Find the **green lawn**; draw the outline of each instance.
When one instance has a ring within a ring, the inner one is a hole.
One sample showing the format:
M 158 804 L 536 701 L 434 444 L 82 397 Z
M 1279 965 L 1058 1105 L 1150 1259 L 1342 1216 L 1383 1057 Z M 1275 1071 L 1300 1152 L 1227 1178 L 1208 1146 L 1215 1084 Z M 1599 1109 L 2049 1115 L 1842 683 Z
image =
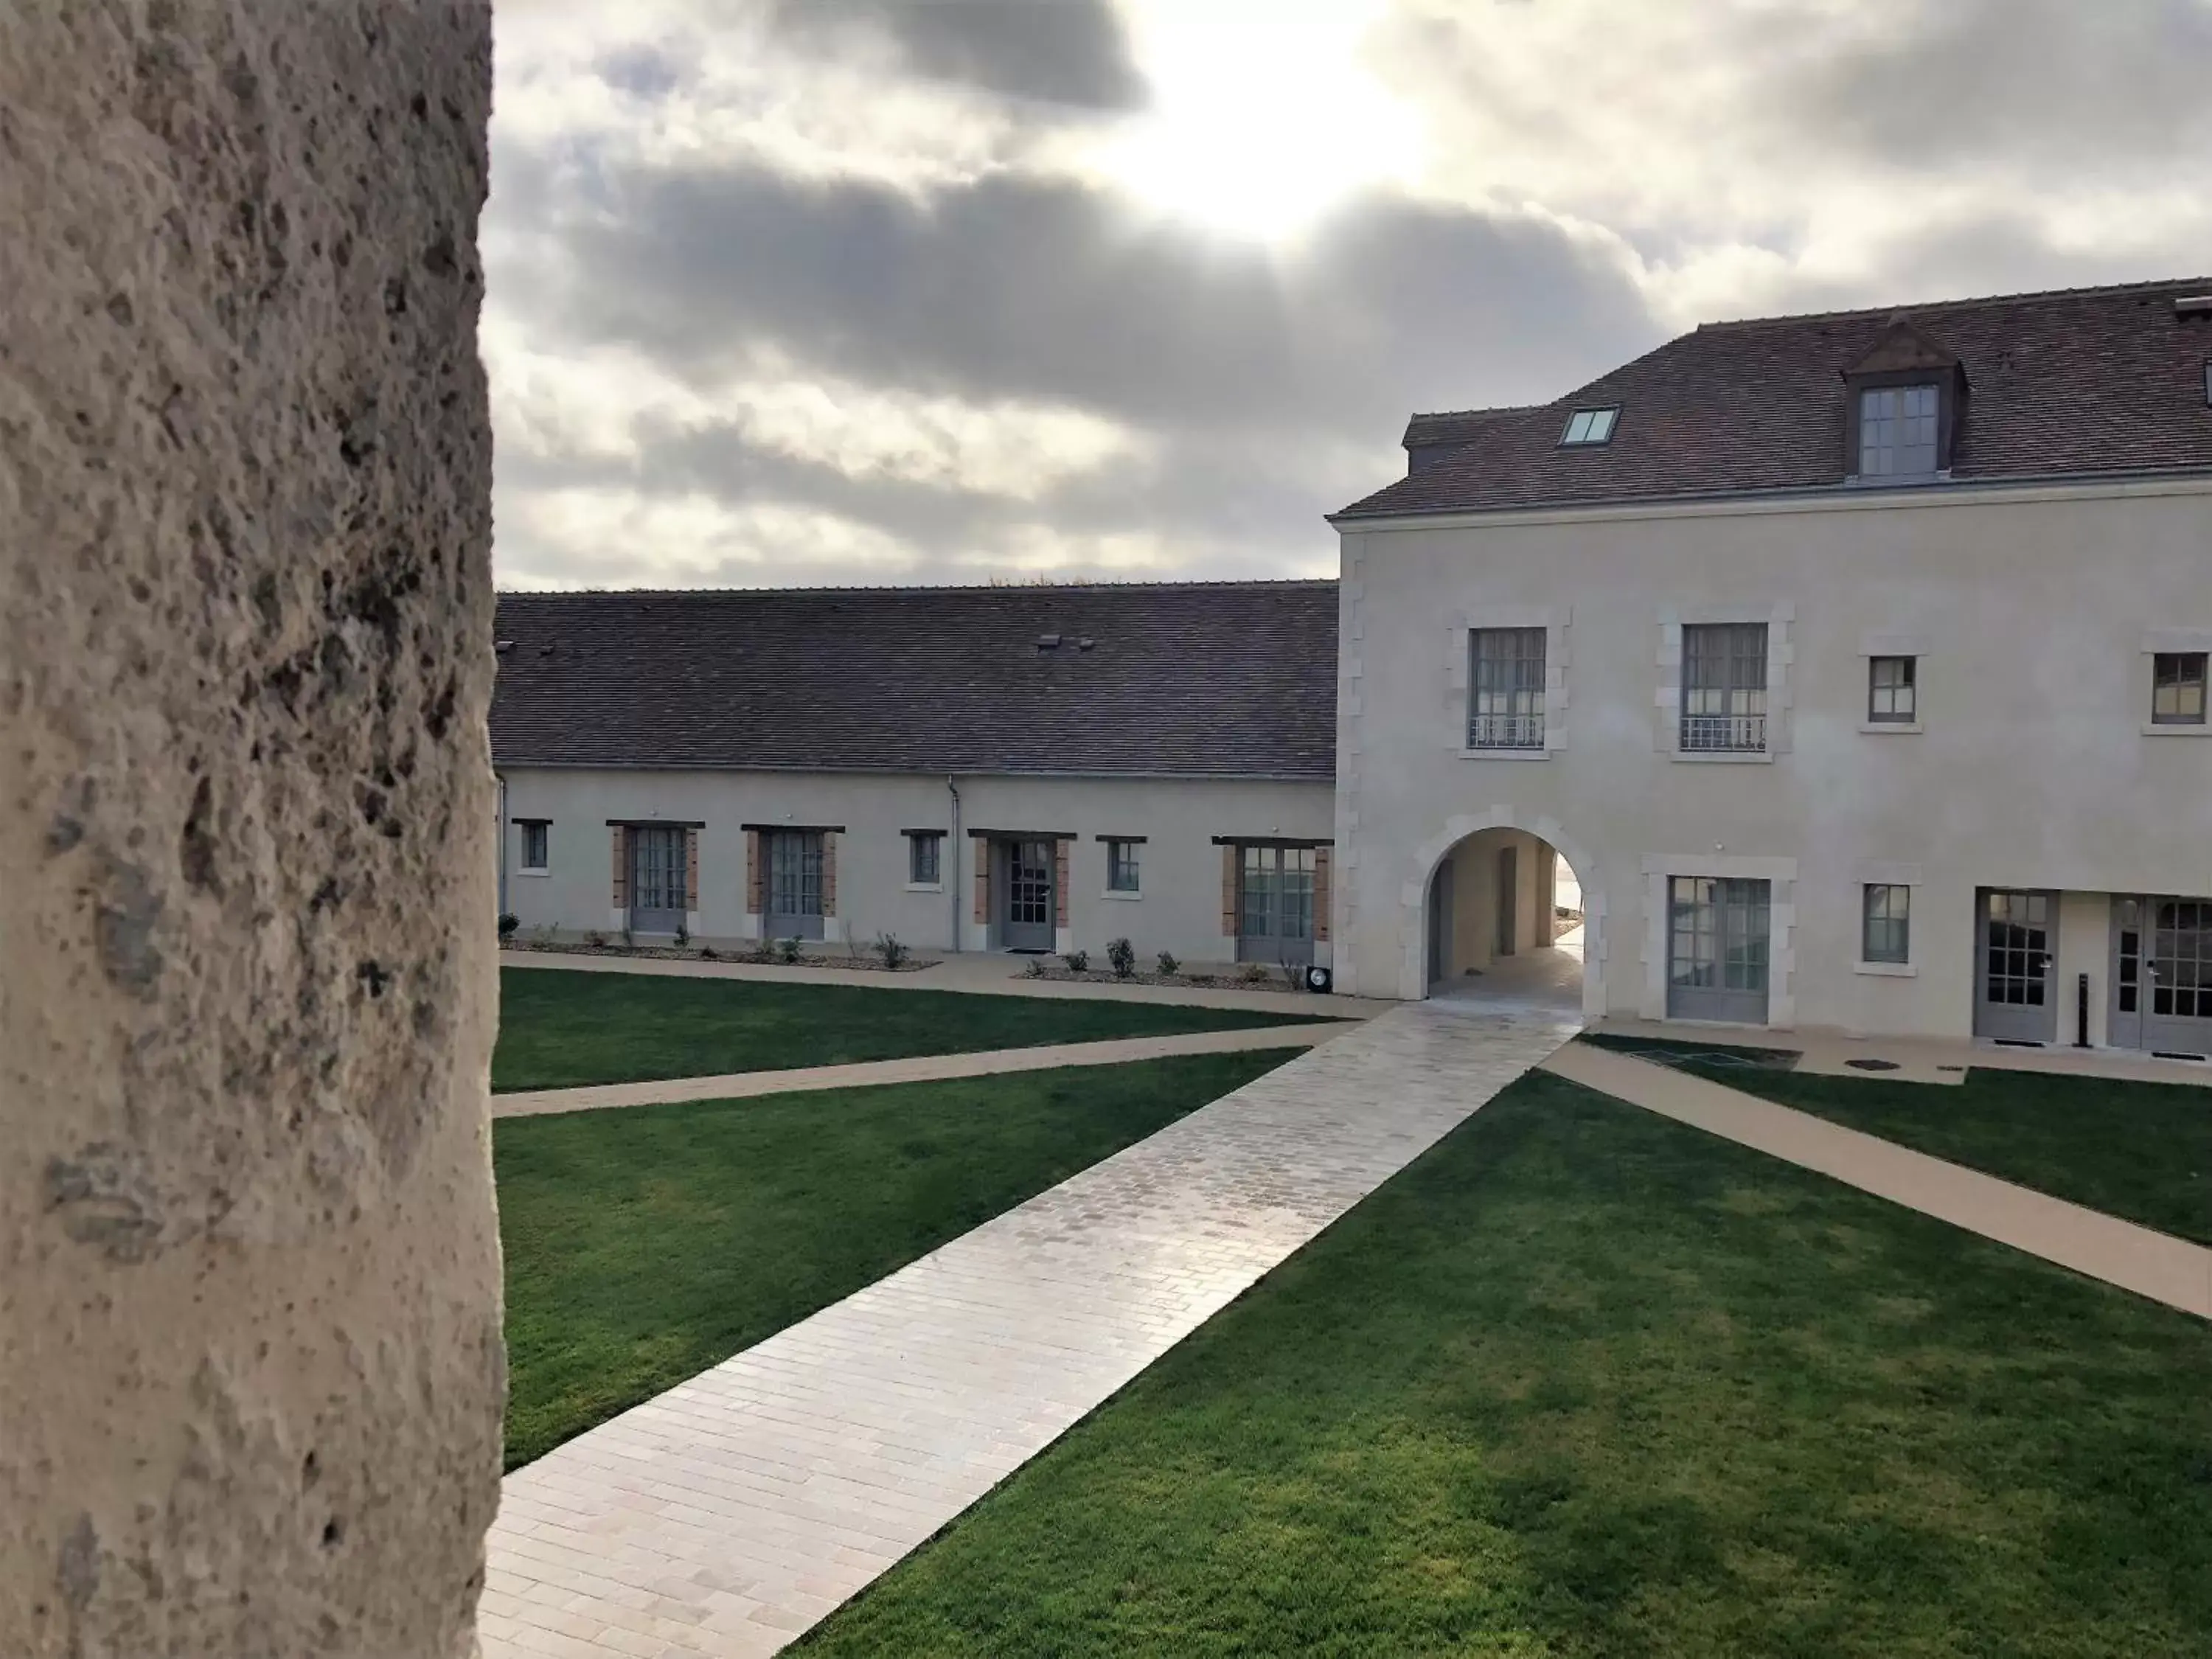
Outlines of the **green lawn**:
M 510 1388 L 506 1436 L 510 1468 L 841 1297 L 1279 1064 L 1295 1051 L 1273 1050 L 1010 1074 L 979 1079 L 495 1120 L 495 1157 L 506 1277 Z
M 808 1655 L 1422 1655 L 1791 1656 L 2179 1656 L 2212 1648 L 2212 1332 L 2202 1322 L 2071 1275 L 1809 1173 L 1538 1073 L 1506 1092 L 811 1635 Z
M 1976 1067 L 1957 1086 L 1922 1085 L 1867 1077 L 1827 1077 L 1740 1064 L 1711 1064 L 1692 1059 L 1676 1063 L 1730 1086 L 2095 1209 L 2212 1246 L 2212 1090 L 2189 1085 L 2068 1077 Z
M 1308 1023 L 1331 1017 L 1325 999 L 1280 1013 L 1099 1000 L 1053 999 L 501 967 L 501 1028 L 491 1073 L 495 1092 L 798 1067 L 1060 1043 Z

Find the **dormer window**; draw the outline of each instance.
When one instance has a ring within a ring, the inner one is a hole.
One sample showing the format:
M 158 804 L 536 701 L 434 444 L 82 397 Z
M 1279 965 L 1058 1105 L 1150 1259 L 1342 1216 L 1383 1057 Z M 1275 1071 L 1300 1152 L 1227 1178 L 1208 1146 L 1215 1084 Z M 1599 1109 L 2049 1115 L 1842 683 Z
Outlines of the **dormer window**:
M 1931 382 L 1864 389 L 1860 393 L 1858 475 L 1864 478 L 1932 477 L 1938 470 L 1938 424 L 1940 387 Z
M 1560 441 L 1561 447 L 1594 447 L 1608 443 L 1620 410 L 1619 405 L 1592 409 L 1577 410 L 1571 414 Z
M 1964 367 L 1955 354 L 1907 317 L 1893 317 L 1861 357 L 1842 371 L 1846 390 L 1846 475 L 1850 481 L 1870 483 L 1914 482 L 1948 477 L 1962 421 L 1967 388 Z

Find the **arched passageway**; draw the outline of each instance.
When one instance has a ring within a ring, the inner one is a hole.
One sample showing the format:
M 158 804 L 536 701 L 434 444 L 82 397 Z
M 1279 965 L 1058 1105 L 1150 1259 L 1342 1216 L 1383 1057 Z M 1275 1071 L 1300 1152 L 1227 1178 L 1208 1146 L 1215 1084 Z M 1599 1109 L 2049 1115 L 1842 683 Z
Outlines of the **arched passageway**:
M 1496 1000 L 1594 1012 L 1598 1009 L 1595 942 L 1601 936 L 1602 906 L 1570 851 L 1558 840 L 1510 823 L 1490 823 L 1441 841 L 1427 867 L 1415 923 L 1419 937 L 1409 941 L 1407 994 L 1469 1002 Z

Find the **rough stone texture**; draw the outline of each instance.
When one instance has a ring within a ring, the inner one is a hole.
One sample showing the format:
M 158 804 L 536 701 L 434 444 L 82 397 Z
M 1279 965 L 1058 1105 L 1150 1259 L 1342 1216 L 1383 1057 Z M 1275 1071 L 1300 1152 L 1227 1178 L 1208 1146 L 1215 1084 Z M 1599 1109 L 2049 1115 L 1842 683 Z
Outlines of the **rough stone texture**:
M 472 1650 L 484 1530 L 495 1508 L 503 1366 L 486 1109 L 495 1018 L 493 800 L 484 729 L 491 673 L 488 414 L 474 341 L 489 76 L 489 5 L 441 0 L 12 0 L 0 9 L 0 1654 L 15 1656 L 465 1655 Z

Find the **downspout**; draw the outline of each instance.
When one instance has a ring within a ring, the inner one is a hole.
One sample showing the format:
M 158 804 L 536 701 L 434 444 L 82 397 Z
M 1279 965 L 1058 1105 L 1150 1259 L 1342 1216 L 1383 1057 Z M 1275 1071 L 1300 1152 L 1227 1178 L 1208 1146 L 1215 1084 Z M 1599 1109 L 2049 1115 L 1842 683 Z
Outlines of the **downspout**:
M 507 799 L 507 783 L 503 774 L 495 770 L 495 777 L 497 787 L 498 818 L 497 896 L 499 915 L 508 915 L 507 843 L 508 840 Z
M 950 843 L 945 850 L 945 860 L 940 860 L 940 875 L 944 860 L 948 859 L 954 866 L 946 884 L 951 893 L 949 950 L 957 954 L 961 948 L 960 935 L 961 900 L 964 864 L 960 850 L 963 844 L 961 836 L 961 798 L 951 774 L 946 776 L 946 787 L 951 801 Z

